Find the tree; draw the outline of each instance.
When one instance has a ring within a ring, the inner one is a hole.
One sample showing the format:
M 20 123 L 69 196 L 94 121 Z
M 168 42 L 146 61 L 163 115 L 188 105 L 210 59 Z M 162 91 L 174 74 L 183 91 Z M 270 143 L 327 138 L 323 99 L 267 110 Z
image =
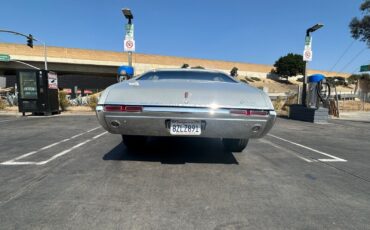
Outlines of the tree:
M 370 47 L 370 0 L 366 0 L 361 4 L 360 9 L 364 15 L 363 18 L 356 18 L 358 17 L 353 18 L 349 25 L 351 32 L 353 38 L 357 40 L 358 38 L 361 42 L 362 41 L 367 43 L 368 47 Z
M 364 74 L 353 74 L 347 79 L 350 84 L 356 84 L 358 80 L 363 80 L 370 81 L 370 74 L 366 73 L 362 73 Z
M 230 72 L 230 75 L 233 77 L 237 77 L 238 75 L 237 71 L 238 73 L 238 68 L 237 67 L 233 67 Z
M 189 68 L 189 65 L 185 63 L 180 67 L 183 68 Z
M 275 62 L 274 66 L 276 69 L 274 73 L 279 75 L 279 76 L 287 79 L 289 77 L 296 76 L 300 74 L 304 74 L 304 71 L 305 63 L 303 59 L 302 55 L 290 53 L 289 53 L 285 56 L 281 57 Z

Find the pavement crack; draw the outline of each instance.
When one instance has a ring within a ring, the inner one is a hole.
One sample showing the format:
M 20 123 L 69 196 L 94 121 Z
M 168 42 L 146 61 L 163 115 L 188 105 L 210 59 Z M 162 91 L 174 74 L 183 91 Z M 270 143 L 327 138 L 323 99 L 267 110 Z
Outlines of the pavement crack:
M 12 200 L 17 198 L 26 192 L 30 190 L 41 182 L 47 175 L 41 175 L 41 176 L 34 178 L 33 181 L 28 184 L 17 191 L 9 195 L 11 196 L 7 199 L 2 201 L 0 201 L 0 207 L 6 204 Z
M 335 166 L 331 164 L 325 162 L 319 161 L 322 164 L 324 164 L 335 169 L 344 173 L 350 176 L 352 176 L 365 182 L 370 183 L 370 179 L 363 177 L 353 173 L 341 168 Z

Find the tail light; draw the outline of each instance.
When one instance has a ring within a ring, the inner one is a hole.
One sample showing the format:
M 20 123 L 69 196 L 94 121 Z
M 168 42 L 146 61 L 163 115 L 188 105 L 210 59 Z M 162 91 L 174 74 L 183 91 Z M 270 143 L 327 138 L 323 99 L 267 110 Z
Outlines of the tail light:
M 142 112 L 143 108 L 142 106 L 120 105 L 105 105 L 104 107 L 104 111 L 111 112 Z
M 113 105 L 105 105 L 104 107 L 104 111 L 113 112 L 120 112 L 121 110 L 121 106 Z
M 231 111 L 230 109 L 230 114 L 240 115 L 249 116 L 267 116 L 269 115 L 269 111 L 261 110 L 254 110 L 246 109 L 248 110 L 238 109 L 232 109 Z

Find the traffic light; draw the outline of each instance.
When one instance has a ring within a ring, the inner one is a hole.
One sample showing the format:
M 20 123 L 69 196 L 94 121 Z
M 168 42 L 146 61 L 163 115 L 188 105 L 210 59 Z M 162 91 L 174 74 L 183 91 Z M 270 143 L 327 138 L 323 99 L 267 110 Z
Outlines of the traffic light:
M 33 37 L 30 33 L 29 36 L 27 38 L 27 46 L 31 47 L 32 49 L 33 47 Z

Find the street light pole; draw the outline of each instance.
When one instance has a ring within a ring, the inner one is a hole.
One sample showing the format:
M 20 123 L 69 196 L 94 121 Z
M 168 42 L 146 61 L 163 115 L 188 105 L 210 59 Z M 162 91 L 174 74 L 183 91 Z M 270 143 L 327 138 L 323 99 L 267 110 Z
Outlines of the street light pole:
M 133 15 L 130 9 L 124 8 L 123 10 L 122 8 L 122 13 L 123 13 L 126 19 L 128 19 L 128 24 L 130 28 L 131 29 L 133 25 L 132 26 Z M 128 51 L 128 64 L 131 68 L 132 66 L 132 51 Z M 126 38 L 126 37 L 131 36 L 130 38 L 133 39 L 133 35 L 134 34 L 129 34 L 129 33 L 127 30 L 126 33 L 125 40 Z
M 37 41 L 42 43 L 43 44 L 44 52 L 44 62 L 45 70 L 47 70 L 47 48 L 46 43 L 41 41 L 34 38 L 33 37 L 31 34 L 27 35 L 17 32 L 8 30 L 0 30 L 0 32 L 9 33 L 10 33 L 21 36 L 25 37 L 32 42 L 33 41 Z M 33 48 L 33 47 L 34 46 L 30 47 Z
M 303 106 L 307 106 L 307 100 L 306 102 L 307 94 L 307 69 L 308 61 L 304 61 L 303 79 L 302 100 L 302 104 Z M 311 37 L 310 33 L 311 33 L 323 27 L 323 24 L 317 24 L 307 29 L 306 32 L 305 42 L 307 43 L 307 40 L 309 44 L 305 44 L 309 46 L 310 50 L 311 48 Z
M 47 49 L 46 44 L 47 43 L 43 42 L 44 50 L 44 62 L 45 70 L 48 70 L 47 59 Z

